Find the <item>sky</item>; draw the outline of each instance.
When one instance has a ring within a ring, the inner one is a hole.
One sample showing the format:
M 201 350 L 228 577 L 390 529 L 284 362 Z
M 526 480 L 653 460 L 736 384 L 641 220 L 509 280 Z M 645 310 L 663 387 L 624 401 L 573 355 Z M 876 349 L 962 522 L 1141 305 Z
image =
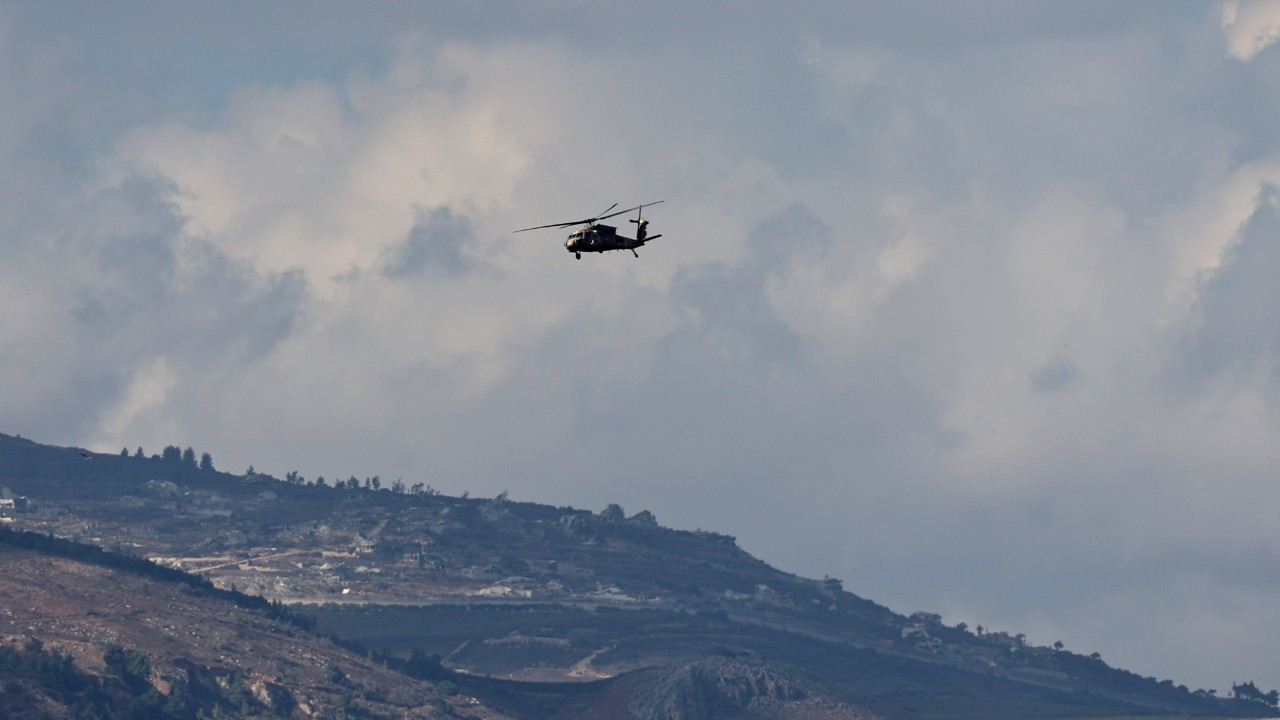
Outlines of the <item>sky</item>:
M 1280 0 L 691 3 L 538 2 L 55 2 L 0 2 L 0 432 L 103 451 L 192 445 L 224 470 L 423 482 L 443 492 L 600 509 L 651 510 L 665 526 L 731 533 L 748 552 L 797 575 L 841 578 L 847 589 L 905 614 L 919 610 L 1091 654 L 1145 676 L 1226 692 L 1234 681 L 1280 688 L 1280 483 L 1280 42 Z M 658 238 L 639 252 L 572 257 L 559 230 L 511 231 L 661 200 L 645 214 Z

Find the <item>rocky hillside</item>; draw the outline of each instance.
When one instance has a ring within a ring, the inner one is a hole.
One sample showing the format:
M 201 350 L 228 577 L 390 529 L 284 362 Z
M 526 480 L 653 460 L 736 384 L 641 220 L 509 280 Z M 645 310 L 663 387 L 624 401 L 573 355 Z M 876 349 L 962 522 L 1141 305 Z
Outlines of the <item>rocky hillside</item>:
M 316 635 L 307 618 L 260 598 L 217 589 L 201 578 L 86 545 L 0 528 L 0 718 L 120 717 L 141 718 L 257 717 L 268 718 L 599 718 L 632 717 L 644 719 L 735 717 L 780 720 L 807 718 L 885 718 L 853 704 L 832 700 L 816 683 L 803 688 L 785 673 L 754 659 L 697 661 L 669 670 L 656 668 L 576 685 L 521 683 L 454 672 L 441 666 L 438 658 L 412 652 L 402 659 L 353 649 Z
M 505 718 L 455 687 L 411 677 L 309 632 L 307 622 L 256 598 L 217 590 L 195 578 L 124 558 L 92 552 L 91 548 L 0 528 L 0 674 L 5 692 L 0 693 L 0 718 L 137 717 L 192 718 L 199 716 L 426 718 L 465 717 Z
M 840 717 L 1013 718 L 1114 717 L 1140 714 L 1262 716 L 1274 710 L 1261 703 L 1231 701 L 1106 666 L 1100 659 L 1028 644 L 1016 632 L 972 632 L 926 612 L 906 617 L 847 591 L 836 578 L 806 579 L 771 567 L 742 551 L 728 535 L 664 529 L 648 511 L 628 514 L 615 505 L 598 512 L 509 501 L 505 496 L 484 499 L 444 497 L 423 486 L 348 478 L 342 481 L 220 473 L 174 446 L 152 457 L 139 452 L 103 455 L 0 436 L 0 506 L 12 526 L 109 547 L 292 607 L 329 632 L 395 659 L 436 655 L 455 676 L 454 685 L 483 698 L 488 707 L 520 717 Z

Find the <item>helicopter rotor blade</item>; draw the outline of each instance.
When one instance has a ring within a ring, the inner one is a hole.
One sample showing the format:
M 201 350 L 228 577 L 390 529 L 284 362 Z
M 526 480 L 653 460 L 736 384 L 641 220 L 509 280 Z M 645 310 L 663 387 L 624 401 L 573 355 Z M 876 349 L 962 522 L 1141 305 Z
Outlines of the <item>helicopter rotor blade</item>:
M 644 207 L 658 204 L 664 201 L 655 201 L 657 202 L 643 204 L 624 210 L 616 212 L 596 218 L 596 220 L 602 220 L 633 211 L 642 209 Z
M 583 224 L 591 222 L 591 219 L 587 219 L 565 223 L 555 223 L 546 225 L 527 228 L 513 231 L 513 234 L 516 233 L 539 229 L 550 228 L 562 228 L 574 225 Z
M 655 205 L 664 202 L 663 200 L 659 200 L 651 203 L 643 204 L 638 207 L 639 212 L 638 217 L 642 218 L 643 208 L 649 206 Z
M 566 228 L 576 225 L 593 224 L 601 220 L 607 219 L 649 206 L 665 202 L 661 200 L 655 202 L 643 204 L 638 206 L 610 213 L 608 212 L 618 205 L 615 203 L 606 210 L 605 214 L 595 217 L 572 221 L 559 223 L 555 223 L 516 230 L 514 233 L 523 232 L 531 230 L 550 228 Z
M 524 232 L 524 231 L 548 228 L 564 228 L 576 225 L 589 224 L 596 222 L 599 218 L 588 218 L 584 219 L 566 222 L 556 223 L 522 229 L 514 231 L 512 233 Z

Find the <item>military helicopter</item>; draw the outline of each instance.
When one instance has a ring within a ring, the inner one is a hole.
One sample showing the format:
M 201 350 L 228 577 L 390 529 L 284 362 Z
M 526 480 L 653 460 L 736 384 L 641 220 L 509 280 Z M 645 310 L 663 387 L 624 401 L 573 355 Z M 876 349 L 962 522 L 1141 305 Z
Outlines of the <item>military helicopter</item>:
M 636 249 L 651 240 L 657 239 L 662 234 L 647 236 L 647 226 L 649 221 L 642 218 L 643 208 L 661 203 L 662 200 L 611 213 L 618 203 L 613 204 L 598 216 L 584 219 L 560 223 L 556 223 L 517 230 L 515 233 L 547 228 L 564 228 L 577 225 L 586 226 L 575 230 L 569 235 L 564 244 L 565 248 L 580 260 L 583 252 L 604 252 L 616 250 L 631 250 L 638 259 Z M 599 221 L 627 213 L 633 210 L 638 211 L 638 217 L 629 221 L 637 225 L 636 239 L 618 235 L 615 227 L 602 224 Z

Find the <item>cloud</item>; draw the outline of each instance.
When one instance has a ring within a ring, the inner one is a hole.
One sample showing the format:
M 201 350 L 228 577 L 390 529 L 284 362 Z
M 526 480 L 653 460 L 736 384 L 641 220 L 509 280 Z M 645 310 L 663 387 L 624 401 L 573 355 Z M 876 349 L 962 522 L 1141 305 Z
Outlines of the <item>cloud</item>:
M 1029 378 L 1033 387 L 1039 392 L 1045 393 L 1057 391 L 1067 388 L 1079 378 L 1080 372 L 1063 350 L 1054 354 L 1046 363 L 1032 372 Z
M 171 201 L 171 185 L 135 178 L 93 191 L 59 218 L 60 233 L 45 240 L 37 253 L 11 256 L 13 283 L 5 283 L 12 311 L 6 331 L 13 350 L 6 357 L 7 420 L 48 417 L 45 433 L 83 433 L 98 442 L 128 441 L 141 425 L 165 425 L 153 416 L 172 420 L 173 388 L 261 358 L 291 331 L 305 288 L 298 277 L 287 274 L 263 277 L 247 267 L 227 259 L 208 244 L 188 234 Z
M 1222 4 L 1222 27 L 1227 40 L 1228 53 L 1239 60 L 1247 62 L 1280 38 L 1280 3 L 1275 0 L 1230 0 Z
M 1280 268 L 1280 191 L 1273 185 L 1265 183 L 1258 194 L 1255 210 L 1241 228 L 1233 244 L 1226 250 L 1219 265 L 1204 274 L 1196 310 L 1200 326 L 1186 339 L 1180 362 L 1193 383 L 1204 383 L 1225 372 L 1246 378 L 1257 373 L 1273 382 L 1280 381 L 1280 327 L 1272 311 L 1280 300 L 1272 279 Z
M 512 178 L 520 177 L 522 154 L 503 126 L 516 118 L 507 108 L 466 100 L 466 90 L 420 83 L 421 60 L 410 55 L 397 61 L 385 78 L 352 78 L 343 89 L 313 81 L 286 88 L 254 86 L 237 92 L 222 121 L 212 130 L 174 123 L 136 129 L 120 143 L 112 168 L 117 178 L 138 174 L 164 177 L 181 191 L 173 198 L 192 229 L 229 255 L 272 273 L 299 268 L 320 292 L 330 291 L 329 283 L 353 269 L 374 267 L 382 248 L 404 239 L 418 219 L 419 208 L 450 205 L 488 206 L 509 196 Z M 447 52 L 438 67 L 447 78 L 457 73 Z
M 464 248 L 473 241 L 473 231 L 466 217 L 456 217 L 446 206 L 426 211 L 420 209 L 418 219 L 405 240 L 389 249 L 382 271 L 383 275 L 393 278 L 401 278 L 419 273 L 429 266 L 437 267 L 447 273 L 458 274 L 467 270 L 472 264 L 464 254 Z

